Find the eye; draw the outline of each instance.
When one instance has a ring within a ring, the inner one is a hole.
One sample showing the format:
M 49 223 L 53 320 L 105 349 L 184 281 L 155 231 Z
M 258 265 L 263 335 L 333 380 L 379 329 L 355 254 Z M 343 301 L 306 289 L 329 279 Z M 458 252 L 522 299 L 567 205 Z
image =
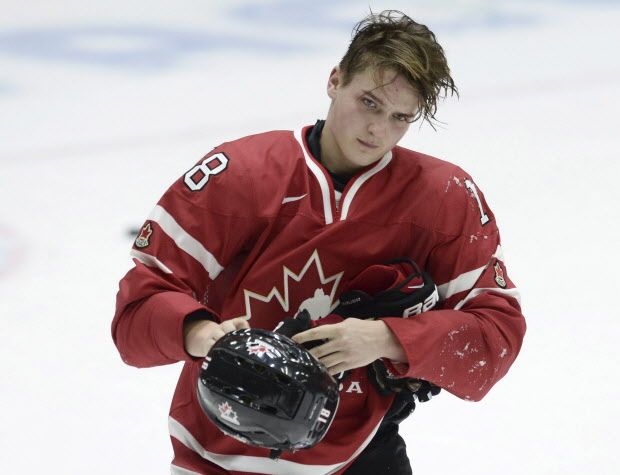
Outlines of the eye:
M 376 109 L 376 103 L 372 100 L 366 97 L 362 97 L 361 100 L 364 105 L 369 109 Z
M 397 121 L 407 123 L 412 123 L 413 121 L 413 117 L 411 116 L 406 115 L 402 114 L 395 114 L 394 117 Z

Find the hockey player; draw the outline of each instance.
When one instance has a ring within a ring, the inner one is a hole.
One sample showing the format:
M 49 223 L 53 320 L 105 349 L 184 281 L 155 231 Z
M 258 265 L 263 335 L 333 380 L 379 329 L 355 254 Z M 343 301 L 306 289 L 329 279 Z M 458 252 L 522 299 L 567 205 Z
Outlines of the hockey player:
M 382 422 L 394 401 L 394 395 L 384 395 L 368 377 L 366 367 L 380 358 L 396 378 L 421 378 L 465 400 L 479 401 L 508 370 L 520 350 L 525 328 L 517 290 L 507 274 L 494 215 L 471 177 L 458 166 L 396 145 L 416 119 L 433 121 L 439 96 L 456 92 L 443 50 L 432 32 L 399 12 L 387 11 L 360 21 L 345 56 L 329 75 L 327 93 L 331 101 L 326 119 L 293 131 L 274 131 L 246 137 L 216 147 L 172 184 L 149 215 L 131 251 L 135 265 L 121 281 L 111 333 L 125 363 L 139 367 L 185 362 L 170 409 L 169 427 L 174 453 L 172 474 L 277 473 L 281 474 L 412 473 L 403 442 L 394 423 L 387 430 Z M 329 431 L 318 445 L 271 460 L 268 449 L 253 447 L 221 433 L 200 410 L 195 391 L 201 362 L 215 341 L 230 330 L 252 327 L 270 330 L 303 308 L 307 310 L 318 325 L 293 337 L 298 342 L 320 341 L 311 351 L 334 374 L 351 371 L 340 390 L 340 404 Z M 409 318 L 333 319 L 332 313 L 344 288 L 366 268 L 397 258 L 412 259 L 436 281 L 442 305 Z

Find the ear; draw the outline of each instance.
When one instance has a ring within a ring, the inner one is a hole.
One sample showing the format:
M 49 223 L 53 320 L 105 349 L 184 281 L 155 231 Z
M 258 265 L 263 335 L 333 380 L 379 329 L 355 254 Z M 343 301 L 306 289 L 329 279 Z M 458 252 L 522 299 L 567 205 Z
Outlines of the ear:
M 335 98 L 337 88 L 341 85 L 341 75 L 340 68 L 337 66 L 332 69 L 329 77 L 327 87 L 327 94 L 331 99 Z

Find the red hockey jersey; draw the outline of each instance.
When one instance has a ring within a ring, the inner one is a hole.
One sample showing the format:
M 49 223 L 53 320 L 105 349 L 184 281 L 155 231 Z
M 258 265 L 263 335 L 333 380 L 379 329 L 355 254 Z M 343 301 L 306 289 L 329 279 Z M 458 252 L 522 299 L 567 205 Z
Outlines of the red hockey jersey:
M 270 459 L 268 450 L 248 446 L 220 432 L 203 414 L 196 399 L 196 383 L 200 362 L 184 352 L 183 321 L 188 314 L 205 308 L 223 320 L 245 315 L 252 327 L 273 329 L 282 318 L 293 315 L 303 306 L 318 320 L 330 314 L 346 284 L 365 267 L 399 257 L 411 257 L 437 281 L 443 307 L 411 318 L 383 318 L 405 350 L 408 362 L 390 365 L 395 374 L 425 379 L 464 399 L 479 400 L 504 376 L 519 352 L 525 331 L 518 292 L 506 273 L 495 220 L 482 195 L 466 172 L 448 162 L 398 147 L 351 178 L 342 194 L 335 191 L 328 172 L 310 154 L 304 129 L 296 131 L 276 131 L 246 137 L 217 147 L 169 188 L 149 215 L 131 251 L 136 266 L 121 280 L 112 332 L 123 361 L 138 368 L 185 361 L 171 406 L 169 426 L 175 452 L 171 473 L 213 473 L 203 465 L 210 461 L 234 473 L 322 474 L 342 472 L 371 440 L 393 399 L 380 395 L 368 381 L 365 368 L 357 368 L 341 387 L 341 401 L 333 424 L 321 443 L 310 449 L 284 454 L 278 462 Z

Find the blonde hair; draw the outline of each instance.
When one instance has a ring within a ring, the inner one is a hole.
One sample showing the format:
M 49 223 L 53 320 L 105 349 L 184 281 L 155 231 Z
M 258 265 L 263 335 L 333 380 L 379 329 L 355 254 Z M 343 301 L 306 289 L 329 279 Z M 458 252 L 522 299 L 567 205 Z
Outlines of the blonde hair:
M 444 51 L 433 33 L 425 25 L 419 24 L 403 13 L 395 10 L 387 10 L 376 14 L 372 13 L 355 25 L 350 45 L 339 66 L 343 74 L 343 86 L 350 83 L 354 75 L 371 67 L 378 73 L 387 70 L 394 70 L 403 75 L 419 94 L 420 100 L 420 107 L 412 121 L 417 120 L 421 117 L 433 126 L 439 98 L 445 98 L 448 93 L 458 96 L 458 90 L 450 73 Z

